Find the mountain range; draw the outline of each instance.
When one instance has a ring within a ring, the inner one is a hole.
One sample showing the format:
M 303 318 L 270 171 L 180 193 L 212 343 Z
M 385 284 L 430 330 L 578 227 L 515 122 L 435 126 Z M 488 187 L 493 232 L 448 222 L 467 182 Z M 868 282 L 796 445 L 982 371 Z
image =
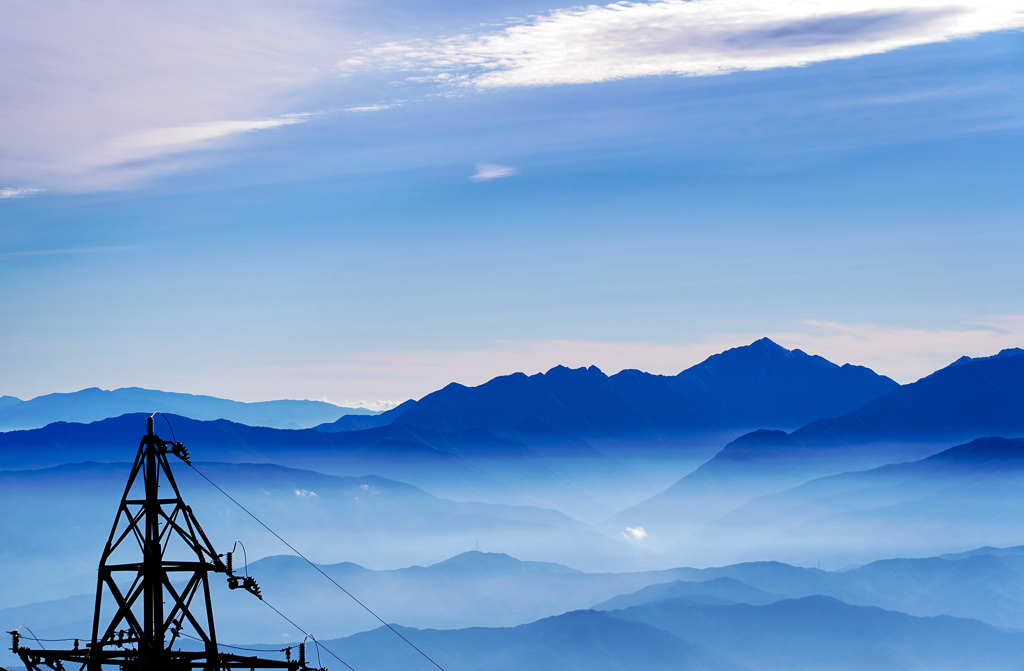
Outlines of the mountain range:
M 833 563 L 860 562 L 901 552 L 916 555 L 930 555 L 959 547 L 984 543 L 1015 544 L 1024 536 L 1024 439 L 981 438 L 921 460 L 811 480 L 785 491 L 755 498 L 703 526 L 679 545 L 732 546 L 741 538 L 750 557 L 771 556 L 790 561 L 808 560 L 814 557 Z
M 40 428 L 54 422 L 92 422 L 129 413 L 151 413 L 157 410 L 201 420 L 225 419 L 254 426 L 265 426 L 286 429 L 307 428 L 326 422 L 332 422 L 345 415 L 373 415 L 377 413 L 363 408 L 346 408 L 320 401 L 296 400 L 282 400 L 246 403 L 207 396 L 159 391 L 131 387 L 108 390 L 90 388 L 71 393 L 55 393 L 37 397 L 26 401 L 10 396 L 0 397 L 0 431 L 7 431 Z
M 626 440 L 634 444 L 641 439 L 662 442 L 684 436 L 727 433 L 763 427 L 795 428 L 815 419 L 843 414 L 898 387 L 897 383 L 866 368 L 848 364 L 841 366 L 797 350 L 788 350 L 766 338 L 716 355 L 674 376 L 655 375 L 635 370 L 624 370 L 610 377 L 595 367 L 571 369 L 560 366 L 531 376 L 520 373 L 498 377 L 474 388 L 453 383 L 412 403 L 408 403 L 370 419 L 341 419 L 333 425 L 318 426 L 324 431 L 361 429 L 386 422 L 445 432 L 482 428 L 499 435 L 510 435 L 530 421 L 591 441 L 605 443 Z
M 788 489 L 814 478 L 918 459 L 940 452 L 961 439 L 995 435 L 1024 436 L 1024 350 L 1015 349 L 982 359 L 963 359 L 923 379 L 894 390 L 841 417 L 816 420 L 791 433 L 778 430 L 762 429 L 740 436 L 699 467 L 663 491 L 615 516 L 608 524 L 609 528 L 643 527 L 651 536 L 651 545 L 663 549 L 753 498 Z

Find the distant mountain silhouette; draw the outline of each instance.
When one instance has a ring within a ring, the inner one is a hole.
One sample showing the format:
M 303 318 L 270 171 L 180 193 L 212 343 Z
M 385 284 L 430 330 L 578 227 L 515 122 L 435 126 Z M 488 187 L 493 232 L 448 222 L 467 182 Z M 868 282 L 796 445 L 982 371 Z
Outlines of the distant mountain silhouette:
M 499 437 L 481 428 L 448 434 L 397 423 L 358 431 L 283 430 L 243 425 L 224 420 L 200 421 L 166 414 L 180 439 L 200 457 L 235 462 L 279 463 L 344 475 L 376 474 L 420 486 L 440 496 L 494 503 L 554 507 L 594 524 L 622 507 L 600 500 L 612 496 L 635 501 L 634 483 L 644 478 L 571 437 L 556 447 L 559 453 L 574 449 L 573 472 L 569 472 L 520 439 Z M 59 422 L 40 429 L 0 433 L 0 459 L 6 468 L 38 468 L 85 460 L 108 461 L 132 457 L 144 430 L 146 414 L 131 414 L 87 424 Z M 157 417 L 157 432 L 168 439 L 172 435 L 161 417 Z M 532 439 L 541 435 L 543 431 L 522 431 Z
M 684 600 L 665 600 L 610 613 L 616 617 L 646 623 L 674 634 L 755 671 L 838 669 L 847 670 L 931 669 L 937 671 L 954 671 L 962 669 L 1015 669 L 1024 650 L 1024 633 L 1003 631 L 979 621 L 949 617 L 922 618 L 872 607 L 850 605 L 826 596 L 810 596 L 761 606 L 742 604 L 719 606 L 690 605 Z
M 352 472 L 372 472 L 399 479 L 398 474 L 428 475 L 443 472 L 448 477 L 488 487 L 497 485 L 465 464 L 461 455 L 494 452 L 505 454 L 529 450 L 519 442 L 494 436 L 482 431 L 459 434 L 443 434 L 402 425 L 393 425 L 356 432 L 326 433 L 312 429 L 288 430 L 249 426 L 224 420 L 203 421 L 167 414 L 172 430 L 158 416 L 155 430 L 167 440 L 175 436 L 204 458 L 238 462 L 270 462 L 284 460 L 290 465 L 315 464 L 326 468 L 341 463 Z M 40 429 L 0 433 L 0 457 L 7 468 L 36 468 L 86 460 L 104 461 L 131 458 L 145 429 L 146 413 L 124 415 L 86 424 L 57 422 Z
M 737 603 L 745 603 L 755 605 L 764 605 L 787 597 L 770 593 L 729 577 L 719 577 L 703 581 L 680 581 L 651 585 L 631 594 L 620 595 L 594 606 L 594 610 L 618 610 L 644 604 L 667 599 L 681 599 L 692 605 L 725 605 Z
M 438 562 L 476 545 L 495 552 L 514 552 L 530 560 L 561 563 L 589 570 L 634 570 L 661 563 L 655 555 L 605 535 L 557 511 L 530 506 L 495 505 L 439 498 L 409 484 L 375 476 L 341 477 L 269 464 L 232 464 L 201 462 L 193 451 L 196 467 L 260 518 L 314 558 L 343 558 L 373 567 L 398 567 L 424 561 Z M 0 505 L 9 513 L 0 519 L 0 538 L 20 538 L 19 543 L 0 543 L 0 566 L 32 566 L 31 579 L 0 581 L 0 607 L 87 592 L 94 581 L 96 564 L 131 463 L 84 463 L 44 469 L 0 472 Z M 235 539 L 243 539 L 250 560 L 288 550 L 185 464 L 173 463 L 175 478 L 210 538 L 225 552 Z M 626 578 L 600 594 L 581 589 L 579 603 L 589 604 L 651 583 L 677 579 L 676 574 L 637 580 Z M 59 583 L 78 575 L 79 587 L 67 592 L 55 591 Z
M 621 671 L 641 668 L 645 671 L 741 671 L 743 667 L 707 652 L 701 646 L 683 641 L 677 637 L 649 624 L 616 618 L 606 613 L 586 610 L 572 612 L 511 628 L 474 628 L 455 630 L 419 630 L 399 626 L 400 633 L 431 656 L 442 668 L 475 671 Z M 324 643 L 354 668 L 367 671 L 424 668 L 430 663 L 395 637 L 394 633 L 383 628 Z
M 737 438 L 704 464 L 662 492 L 616 515 L 608 524 L 610 529 L 641 525 L 652 535 L 652 545 L 657 547 L 659 536 L 688 533 L 755 497 L 788 489 L 805 481 L 847 471 L 858 471 L 889 463 L 912 460 L 940 451 L 944 445 L 985 435 L 1024 435 L 1024 350 L 1014 349 L 984 359 L 963 359 L 919 381 L 900 387 L 843 416 L 815 421 L 791 433 L 763 428 Z M 942 460 L 954 459 L 956 453 L 950 452 Z
M 54 422 L 91 422 L 130 413 L 161 411 L 201 420 L 225 419 L 249 425 L 282 428 L 308 428 L 327 421 L 332 422 L 344 415 L 375 415 L 372 411 L 360 408 L 344 408 L 320 401 L 286 400 L 246 403 L 206 396 L 167 392 L 137 388 L 122 388 L 109 391 L 90 387 L 77 392 L 49 394 L 25 401 L 9 396 L 0 397 L 0 431 L 40 428 Z
M 721 545 L 726 538 L 743 539 L 749 552 L 795 560 L 812 545 L 816 556 L 853 564 L 874 557 L 902 553 L 914 556 L 939 554 L 960 547 L 986 543 L 1013 544 L 1024 536 L 1024 439 L 984 438 L 948 449 L 925 459 L 815 479 L 785 491 L 756 498 L 706 524 L 678 547 L 706 544 Z
M 845 470 L 869 467 L 889 461 L 888 453 L 871 450 L 856 450 L 848 447 L 813 450 L 782 431 L 762 429 L 742 436 L 733 441 L 708 461 L 661 492 L 613 516 L 604 526 L 611 532 L 637 526 L 643 527 L 649 535 L 647 545 L 659 551 L 666 551 L 683 536 L 692 533 L 705 524 L 758 496 L 787 489 L 811 479 Z
M 349 563 L 320 566 L 326 573 L 358 597 L 365 597 L 374 607 L 405 626 L 451 629 L 472 626 L 502 627 L 523 624 L 602 601 L 623 592 L 631 592 L 647 585 L 676 579 L 688 570 L 672 570 L 618 573 L 586 573 L 558 564 L 517 560 L 505 554 L 470 551 L 431 565 L 388 570 L 371 570 Z M 322 630 L 338 637 L 368 629 L 366 614 L 346 600 L 341 600 L 326 580 L 298 557 L 277 555 L 249 564 L 249 569 L 273 603 L 300 620 L 320 623 Z M 247 613 L 251 603 L 224 598 L 218 601 L 221 620 L 239 624 L 218 626 L 235 640 L 248 631 L 251 640 L 260 640 L 252 634 L 273 636 L 280 624 L 270 619 L 264 631 Z M 480 545 L 491 544 L 486 537 Z
M 975 618 L 992 625 L 1019 628 L 1024 616 L 1024 552 L 1019 548 L 981 548 L 950 558 L 880 560 L 853 570 L 831 572 L 773 562 L 755 562 L 705 569 L 682 568 L 634 573 L 586 573 L 555 563 L 520 561 L 502 553 L 467 552 L 431 565 L 375 571 L 350 562 L 321 566 L 322 570 L 391 621 L 422 628 L 497 627 L 517 625 L 605 598 L 598 608 L 668 630 L 703 647 L 704 626 L 719 626 L 722 639 L 709 638 L 713 650 L 724 657 L 727 645 L 749 627 L 759 632 L 749 645 L 764 645 L 775 636 L 780 648 L 769 645 L 762 652 L 778 670 L 808 662 L 799 649 L 802 631 L 818 655 L 834 645 L 837 656 L 830 668 L 862 668 L 863 658 L 842 656 L 859 636 L 871 655 L 883 654 L 887 637 L 872 632 L 876 626 L 894 626 L 892 638 L 918 658 L 920 640 L 903 638 L 916 628 L 923 634 L 939 631 L 969 646 L 978 631 L 984 640 L 992 630 L 966 620 L 953 621 L 954 628 L 943 628 L 953 619 L 937 615 Z M 397 526 L 429 524 L 448 525 L 459 504 L 438 502 L 409 486 L 376 478 L 334 478 L 270 466 L 256 468 L 207 465 L 212 475 L 237 493 L 242 481 L 272 493 L 271 506 L 282 506 L 281 487 L 316 487 L 325 508 L 333 509 L 351 495 L 390 498 L 369 505 L 393 509 L 385 517 L 356 513 L 362 520 L 336 523 L 342 546 L 360 542 L 352 528 L 392 525 L 405 502 L 426 508 Z M 373 621 L 339 594 L 319 573 L 295 556 L 272 556 L 239 567 L 256 577 L 268 599 L 301 622 L 315 622 L 318 631 L 338 635 L 366 629 Z M 238 643 L 271 640 L 281 634 L 277 617 L 216 580 L 212 581 L 221 639 Z M 76 636 L 87 625 L 92 603 L 88 596 L 0 611 L 0 625 L 11 628 L 29 620 L 48 624 L 51 637 Z M 95 476 L 97 491 L 108 487 L 103 476 L 113 465 L 84 465 L 22 475 L 36 478 L 37 485 L 59 473 L 70 484 L 86 469 Z M 491 508 L 477 512 L 525 522 L 538 513 Z M 778 610 L 703 608 L 735 604 L 779 605 Z M 250 554 L 261 550 L 247 530 L 234 528 L 246 538 Z M 350 517 L 357 506 L 341 503 L 341 517 Z M 36 570 L 22 582 L 35 580 L 47 564 L 34 564 Z M 991 668 L 984 656 L 973 668 Z M 209 503 L 202 497 L 196 500 L 209 515 Z M 209 530 L 221 536 L 220 523 L 212 523 Z M 52 554 L 59 546 L 48 540 L 46 550 Z M 987 643 L 975 650 L 992 655 Z M 917 616 L 908 620 L 886 610 Z M 823 621 L 810 627 L 806 620 L 817 617 Z M 906 668 L 933 668 L 923 663 Z M 6 592 L 18 586 L 4 584 Z
M 652 437 L 740 430 L 758 427 L 793 428 L 817 418 L 843 414 L 899 386 L 895 382 L 864 367 L 848 365 L 840 366 L 798 350 L 787 350 L 767 338 L 718 354 L 675 376 L 655 375 L 628 369 L 609 377 L 596 367 L 573 369 L 558 366 L 544 373 L 529 376 L 519 373 L 495 378 L 475 388 L 453 383 L 402 409 L 395 409 L 370 421 L 385 421 L 447 432 L 483 428 L 504 436 L 529 421 L 537 421 L 559 431 L 590 440 L 642 436 Z M 365 426 L 365 422 L 347 419 L 319 429 L 326 431 Z

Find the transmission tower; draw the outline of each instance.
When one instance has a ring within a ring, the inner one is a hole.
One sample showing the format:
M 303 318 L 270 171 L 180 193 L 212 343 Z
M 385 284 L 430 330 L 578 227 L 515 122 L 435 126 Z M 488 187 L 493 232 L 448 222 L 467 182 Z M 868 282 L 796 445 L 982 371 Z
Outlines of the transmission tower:
M 152 416 L 147 419 L 147 434 L 143 436 L 112 528 L 100 560 L 91 642 L 82 647 L 77 640 L 72 650 L 36 650 L 20 645 L 21 634 L 12 631 L 12 651 L 19 655 L 28 671 L 65 670 L 65 662 L 84 671 L 102 671 L 115 666 L 123 671 L 167 671 L 245 669 L 286 669 L 290 671 L 311 671 L 305 662 L 305 644 L 300 644 L 298 659 L 277 660 L 223 653 L 218 650 L 208 577 L 210 573 L 226 573 L 230 589 L 243 589 L 263 599 L 254 578 L 234 575 L 230 552 L 226 564 L 216 552 L 189 506 L 184 503 L 171 471 L 167 455 L 174 455 L 191 466 L 187 450 L 178 442 L 166 442 L 155 435 Z M 203 650 L 180 650 L 179 637 L 187 627 L 202 644 Z M 179 650 L 171 649 L 177 641 Z

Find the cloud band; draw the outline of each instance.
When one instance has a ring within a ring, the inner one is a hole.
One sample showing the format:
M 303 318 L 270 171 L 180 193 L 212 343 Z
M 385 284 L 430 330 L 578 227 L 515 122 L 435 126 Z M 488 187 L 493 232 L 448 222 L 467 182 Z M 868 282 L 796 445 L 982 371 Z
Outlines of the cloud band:
M 942 4 L 926 0 L 905 0 L 895 3 L 883 0 L 810 2 L 787 0 L 666 0 L 651 3 L 631 2 L 558 10 L 519 25 L 486 35 L 464 35 L 435 42 L 418 41 L 385 44 L 374 51 L 374 56 L 397 67 L 433 69 L 438 80 L 473 85 L 484 88 L 584 83 L 653 75 L 701 76 L 737 71 L 799 66 L 811 63 L 890 51 L 894 49 L 1024 26 L 1024 8 L 1018 3 L 992 1 L 967 4 Z

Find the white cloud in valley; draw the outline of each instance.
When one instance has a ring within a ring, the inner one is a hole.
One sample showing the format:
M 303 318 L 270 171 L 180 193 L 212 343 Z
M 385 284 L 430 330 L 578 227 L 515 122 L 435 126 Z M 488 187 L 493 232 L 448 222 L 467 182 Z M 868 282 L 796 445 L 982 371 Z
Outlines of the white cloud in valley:
M 628 540 L 636 542 L 644 540 L 649 535 L 641 525 L 636 527 L 627 527 L 625 532 L 622 533 L 623 537 Z
M 559 9 L 499 31 L 462 35 L 434 41 L 420 40 L 389 43 L 372 50 L 373 60 L 401 68 L 433 70 L 435 79 L 487 88 L 589 83 L 653 75 L 703 76 L 737 71 L 799 66 L 817 62 L 860 56 L 1024 26 L 1024 6 L 1017 2 L 985 1 L 970 3 L 944 3 L 931 0 L 825 0 L 818 2 L 787 0 L 665 0 L 658 2 L 626 2 Z

